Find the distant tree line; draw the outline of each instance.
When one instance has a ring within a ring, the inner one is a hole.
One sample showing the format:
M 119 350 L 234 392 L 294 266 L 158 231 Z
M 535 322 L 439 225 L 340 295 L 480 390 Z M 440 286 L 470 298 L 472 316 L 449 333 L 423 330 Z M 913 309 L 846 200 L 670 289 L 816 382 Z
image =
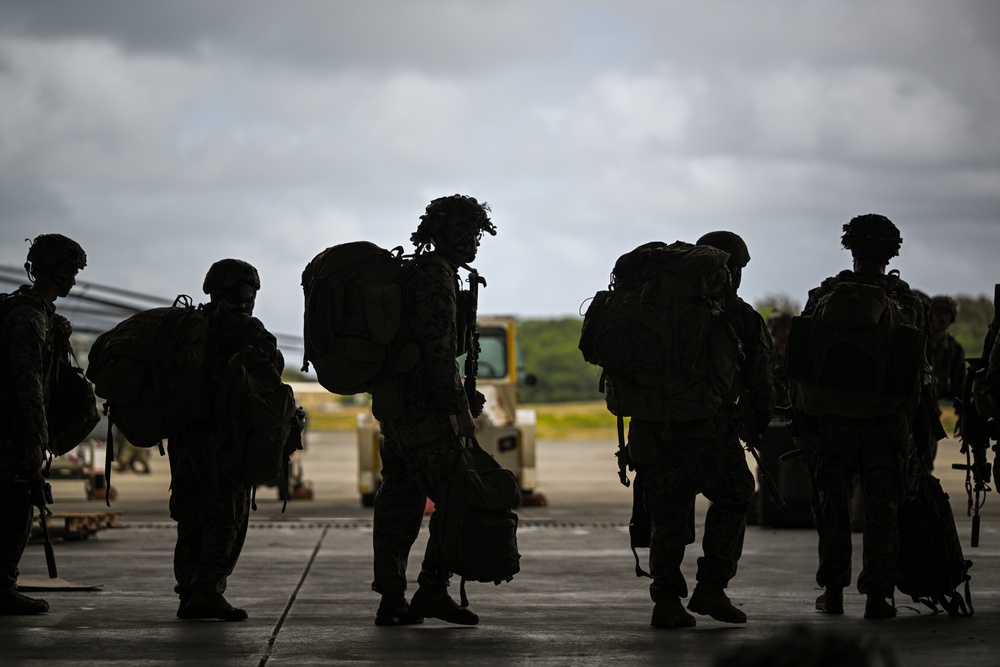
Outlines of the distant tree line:
M 598 388 L 600 369 L 584 361 L 578 347 L 582 318 L 569 317 L 557 319 L 536 319 L 524 320 L 519 323 L 519 340 L 523 365 L 526 372 L 536 377 L 536 383 L 521 390 L 521 401 L 528 403 L 542 403 L 597 400 L 601 398 Z M 954 295 L 958 306 L 958 316 L 950 331 L 964 348 L 968 357 L 980 356 L 982 350 L 983 338 L 992 319 L 994 308 L 991 297 L 985 296 Z M 801 311 L 801 306 L 785 295 L 769 295 L 754 305 L 764 318 L 777 308 L 797 316 Z

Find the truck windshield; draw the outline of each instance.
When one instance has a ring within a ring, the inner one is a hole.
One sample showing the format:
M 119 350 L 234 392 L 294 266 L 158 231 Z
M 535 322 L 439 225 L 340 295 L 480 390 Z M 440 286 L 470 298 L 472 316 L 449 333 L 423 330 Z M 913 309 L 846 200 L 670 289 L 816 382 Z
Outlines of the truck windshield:
M 505 379 L 508 374 L 508 363 L 507 354 L 508 346 L 506 329 L 499 327 L 479 326 L 481 352 L 479 356 L 478 379 Z M 464 371 L 465 354 L 458 358 L 460 368 Z

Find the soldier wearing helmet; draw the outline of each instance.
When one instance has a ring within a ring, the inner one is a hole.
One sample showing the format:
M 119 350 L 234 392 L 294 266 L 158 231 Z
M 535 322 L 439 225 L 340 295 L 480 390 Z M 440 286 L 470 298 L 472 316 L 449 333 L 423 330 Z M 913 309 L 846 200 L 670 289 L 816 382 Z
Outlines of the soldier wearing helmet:
M 71 328 L 67 320 L 54 312 L 56 299 L 67 296 L 74 285 L 76 276 L 87 264 L 86 254 L 78 243 L 60 234 L 41 234 L 31 242 L 24 267 L 31 284 L 22 286 L 14 293 L 0 297 L 0 451 L 0 615 L 45 613 L 49 607 L 46 601 L 25 596 L 17 590 L 18 564 L 31 532 L 33 510 L 27 493 L 28 481 L 37 477 L 50 443 L 47 414 L 49 405 L 53 365 L 68 350 Z
M 936 295 L 930 299 L 929 318 L 929 333 L 926 348 L 927 358 L 932 371 L 935 390 L 935 398 L 948 404 L 954 404 L 956 399 L 960 397 L 964 389 L 966 372 L 964 348 L 949 331 L 950 326 L 955 322 L 958 312 L 957 302 L 951 297 L 946 295 Z M 934 461 L 931 455 L 930 462 Z
M 874 409 L 866 405 L 872 417 L 848 417 L 829 411 L 805 413 L 797 403 L 795 418 L 801 432 L 813 483 L 814 513 L 819 540 L 819 564 L 816 579 L 825 592 L 816 600 L 815 609 L 828 614 L 844 614 L 843 589 L 851 583 L 852 546 L 850 505 L 854 476 L 858 472 L 865 500 L 864 559 L 857 581 L 858 592 L 866 595 L 865 619 L 887 619 L 897 615 L 891 600 L 897 579 L 898 548 L 897 503 L 903 492 L 904 463 L 911 441 L 911 411 L 905 403 L 899 408 Z M 897 227 L 884 215 L 868 214 L 855 217 L 843 226 L 842 246 L 851 252 L 854 267 L 826 280 L 811 292 L 803 316 L 811 316 L 824 296 L 838 288 L 871 293 L 876 286 L 898 304 L 904 324 L 923 330 L 923 307 L 918 296 L 899 278 L 898 271 L 886 272 L 889 261 L 898 255 L 903 240 Z M 902 399 L 886 399 L 885 406 L 896 405 Z M 796 383 L 792 392 L 800 396 L 804 389 Z M 916 400 L 918 387 L 914 387 L 912 401 Z M 916 367 L 924 363 L 922 358 L 914 361 Z
M 687 588 L 680 570 L 684 551 L 684 535 L 669 535 L 665 527 L 693 523 L 694 498 L 676 478 L 677 470 L 699 470 L 698 489 L 713 501 L 706 520 L 703 543 L 704 557 L 698 560 L 697 582 L 686 609 L 728 623 L 746 623 L 746 614 L 732 603 L 724 591 L 735 574 L 742 551 L 747 512 L 755 487 L 738 436 L 742 432 L 766 430 L 775 401 L 772 378 L 773 354 L 770 337 L 762 317 L 737 294 L 744 268 L 751 258 L 744 239 L 731 231 L 716 231 L 703 235 L 696 243 L 725 251 L 731 280 L 722 305 L 741 342 L 744 356 L 736 375 L 750 405 L 754 423 L 742 424 L 731 404 L 722 407 L 712 419 L 670 423 L 676 438 L 689 438 L 698 446 L 676 448 L 670 457 L 660 456 L 642 464 L 643 502 L 650 515 L 653 531 L 650 550 L 651 595 L 655 603 L 651 623 L 655 627 L 692 627 L 697 620 L 687 612 L 679 599 L 687 596 Z M 629 430 L 629 445 L 662 447 L 661 436 L 662 425 L 633 418 Z M 713 459 L 714 466 L 700 466 L 701 456 Z
M 965 384 L 965 357 L 963 348 L 949 331 L 950 326 L 955 322 L 958 311 L 957 303 L 952 297 L 944 295 L 933 296 L 930 302 L 930 335 L 927 346 L 928 358 L 931 363 L 937 387 L 937 398 L 950 403 L 960 396 Z
M 183 433 L 171 439 L 169 451 L 172 478 L 169 514 L 177 523 L 177 539 L 174 556 L 175 591 L 181 600 L 176 615 L 184 619 L 215 619 L 240 622 L 248 617 L 247 611 L 232 606 L 223 594 L 243 548 L 251 506 L 251 488 L 227 475 L 234 465 L 232 446 L 225 443 L 219 434 L 226 431 L 217 424 L 189 424 Z M 253 314 L 256 295 L 261 285 L 257 270 L 247 262 L 237 259 L 223 259 L 213 264 L 205 276 L 203 290 L 211 299 L 199 309 L 208 318 L 209 332 L 206 370 L 213 383 L 217 383 L 231 356 L 250 347 L 280 373 L 284 370 L 284 361 L 275 338 Z
M 697 621 L 688 611 L 729 623 L 746 623 L 746 614 L 732 603 L 724 590 L 735 575 L 742 551 L 747 511 L 754 492 L 754 481 L 739 440 L 740 424 L 733 404 L 724 404 L 708 419 L 674 420 L 669 423 L 670 438 L 664 437 L 665 423 L 632 417 L 629 425 L 628 447 L 636 469 L 636 486 L 642 489 L 641 501 L 650 518 L 650 594 L 654 604 L 650 625 L 660 628 L 683 628 L 695 626 Z M 740 236 L 726 230 L 703 235 L 696 244 L 725 250 L 731 279 L 723 299 L 727 319 L 748 351 L 736 374 L 748 390 L 754 424 L 745 424 L 748 429 L 766 427 L 773 404 L 771 342 L 761 316 L 737 296 L 736 289 L 750 254 Z M 685 609 L 682 599 L 688 597 L 688 587 L 681 570 L 686 545 L 694 540 L 694 502 L 698 492 L 711 500 L 703 537 L 704 557 L 698 559 L 697 582 Z M 654 456 L 646 456 L 643 452 L 659 452 Z
M 451 623 L 475 625 L 479 617 L 466 607 L 459 607 L 446 591 L 451 574 L 443 568 L 439 554 L 440 526 L 435 513 L 430 524 L 430 533 L 418 580 L 419 587 L 408 604 L 405 596 L 407 557 L 420 529 L 426 498 L 441 503 L 445 489 L 444 462 L 461 437 L 472 437 L 476 427 L 455 359 L 463 352 L 461 328 L 475 319 L 475 307 L 460 289 L 459 269 L 475 260 L 483 234 L 496 235 L 487 205 L 470 196 L 456 195 L 435 199 L 427 206 L 416 231 L 410 236 L 417 253 L 404 294 L 403 309 L 421 353 L 421 366 L 402 377 L 398 385 L 377 394 L 372 399 L 381 406 L 383 480 L 375 499 L 373 590 L 382 596 L 374 623 L 384 626 L 420 623 L 425 618 L 436 618 Z M 396 395 L 396 411 L 384 407 L 393 401 L 389 394 Z

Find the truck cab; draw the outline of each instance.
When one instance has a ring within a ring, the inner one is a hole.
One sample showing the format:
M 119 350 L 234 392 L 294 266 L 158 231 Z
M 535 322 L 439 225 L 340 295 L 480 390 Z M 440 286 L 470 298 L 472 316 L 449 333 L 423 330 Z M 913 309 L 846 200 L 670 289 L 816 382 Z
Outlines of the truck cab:
M 518 407 L 519 386 L 534 384 L 534 377 L 526 374 L 521 366 L 514 316 L 479 316 L 477 323 L 481 351 L 478 360 L 477 389 L 487 398 L 483 412 L 477 419 L 477 441 L 502 466 L 515 474 L 521 488 L 523 505 L 545 505 L 545 497 L 539 492 L 536 465 L 535 436 L 536 416 L 534 410 Z M 380 430 L 378 423 L 369 412 L 362 412 L 357 419 L 357 438 L 359 465 L 358 486 L 362 502 L 366 506 L 374 505 L 374 497 L 381 483 Z M 460 367 L 464 368 L 464 356 L 458 359 Z

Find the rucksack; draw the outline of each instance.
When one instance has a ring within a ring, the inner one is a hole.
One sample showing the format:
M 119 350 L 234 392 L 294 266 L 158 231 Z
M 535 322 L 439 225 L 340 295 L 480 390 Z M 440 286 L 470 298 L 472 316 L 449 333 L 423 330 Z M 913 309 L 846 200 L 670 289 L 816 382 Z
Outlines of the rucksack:
M 271 484 L 285 471 L 290 455 L 301 446 L 296 415 L 296 406 L 291 387 L 282 382 L 280 373 L 266 355 L 255 347 L 249 346 L 229 358 L 216 387 L 215 413 L 213 424 L 222 428 L 230 450 L 232 467 L 230 474 L 234 481 L 250 486 Z
M 924 471 L 911 478 L 907 495 L 900 499 L 897 515 L 899 535 L 898 575 L 897 588 L 916 602 L 921 602 L 936 612 L 939 604 L 951 616 L 971 616 L 974 612 L 971 598 L 969 570 L 973 562 L 964 558 L 948 496 L 935 477 Z M 964 584 L 964 596 L 956 590 Z
M 382 381 L 415 368 L 420 358 L 419 347 L 407 336 L 403 305 L 403 292 L 409 260 L 400 248 L 389 251 L 365 240 L 333 246 L 319 253 L 305 268 L 301 277 L 305 299 L 303 372 L 312 364 L 321 385 L 333 393 L 348 394 L 371 392 Z
M 733 383 L 741 354 L 739 340 L 721 308 L 721 297 L 729 279 L 726 265 L 728 254 L 713 247 L 677 242 L 668 245 L 660 242 L 646 244 L 620 257 L 615 265 L 609 290 L 597 292 L 585 315 L 579 347 L 585 360 L 602 368 L 601 390 L 605 393 L 608 410 L 620 417 L 628 416 L 656 422 L 685 421 L 713 416 L 723 404 L 734 400 Z
M 111 421 L 133 445 L 150 448 L 179 432 L 190 422 L 207 422 L 211 415 L 211 390 L 206 364 L 208 329 L 207 317 L 187 301 L 184 306 L 180 296 L 175 305 L 138 312 L 98 337 L 91 348 L 86 376 L 94 383 L 97 395 L 106 400 L 105 407 Z
M 516 478 L 512 472 L 501 467 L 473 438 L 470 445 L 455 449 L 448 465 L 449 475 L 443 506 L 436 511 L 443 511 L 441 534 L 441 555 L 445 569 L 461 577 L 461 605 L 468 606 L 465 585 L 466 580 L 499 583 L 511 581 L 520 569 L 516 534 L 519 518 L 513 510 L 520 505 L 521 495 Z
M 49 440 L 47 449 L 55 456 L 66 454 L 86 438 L 100 420 L 93 386 L 83 375 L 83 371 L 71 359 L 72 347 L 69 341 L 56 330 L 50 380 L 50 390 L 46 413 Z M 0 294 L 0 322 L 20 298 L 15 294 Z M 4 411 L 8 408 L 9 400 L 4 396 Z
M 917 313 L 916 299 L 905 284 L 892 273 L 880 284 L 856 281 L 842 274 L 831 288 L 819 298 L 811 312 L 792 318 L 786 351 L 786 376 L 798 384 L 797 403 L 804 412 L 812 415 L 829 414 L 857 418 L 867 418 L 891 414 L 913 407 L 919 395 L 924 343 L 924 334 Z
M 100 415 L 97 408 L 94 387 L 85 377 L 82 369 L 72 363 L 64 354 L 54 362 L 53 377 L 49 403 L 46 414 L 48 424 L 49 450 L 56 456 L 64 455 L 81 443 L 93 430 L 100 420 Z

